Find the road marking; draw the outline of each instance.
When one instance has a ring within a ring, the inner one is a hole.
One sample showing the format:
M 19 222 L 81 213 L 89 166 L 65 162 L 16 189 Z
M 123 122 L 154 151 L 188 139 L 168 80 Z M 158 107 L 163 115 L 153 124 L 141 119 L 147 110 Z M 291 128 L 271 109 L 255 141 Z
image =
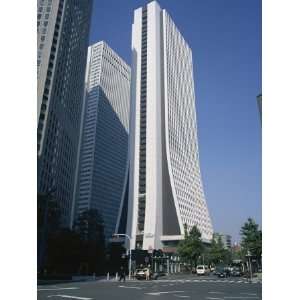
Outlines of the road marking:
M 239 294 L 252 296 L 257 296 L 257 294 L 255 293 L 241 293 Z
M 168 294 L 177 293 L 181 293 L 185 291 L 167 291 L 165 292 L 160 292 L 148 293 L 144 293 L 148 295 L 159 296 L 161 294 Z
M 92 300 L 93 298 L 80 297 L 69 295 L 49 295 L 48 298 L 53 297 L 69 298 L 70 299 L 86 300 Z
M 38 289 L 38 291 L 49 291 L 64 290 L 72 290 L 79 289 L 79 287 L 66 287 L 64 288 L 46 288 Z
M 229 296 L 228 297 L 224 297 L 224 299 L 259 299 L 259 297 L 249 296 L 235 296 L 237 297 L 231 296 L 233 297 Z
M 174 297 L 183 298 L 190 298 L 190 296 L 178 295 L 174 295 Z
M 225 294 L 223 292 L 211 291 L 212 292 L 207 292 L 210 294 Z
M 218 298 L 210 297 L 206 297 L 206 299 L 215 300 L 223 300 L 223 298 Z
M 216 279 L 176 279 L 159 279 L 154 282 L 156 283 L 196 283 L 207 283 L 205 282 L 214 283 L 226 283 L 230 284 L 239 283 L 249 283 L 249 282 L 242 280 Z M 255 283 L 260 283 L 258 282 L 252 282 Z
M 118 286 L 121 288 L 125 288 L 138 289 L 143 289 L 141 287 L 127 286 Z

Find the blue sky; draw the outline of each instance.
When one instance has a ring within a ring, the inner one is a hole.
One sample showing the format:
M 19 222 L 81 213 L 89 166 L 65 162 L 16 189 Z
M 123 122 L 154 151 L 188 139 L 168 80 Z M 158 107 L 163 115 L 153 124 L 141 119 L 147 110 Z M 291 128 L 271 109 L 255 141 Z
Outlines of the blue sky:
M 261 91 L 261 0 L 160 0 L 159 5 L 166 9 L 190 46 L 193 52 L 194 73 L 201 171 L 207 201 L 215 231 L 231 234 L 234 241 L 239 240 L 239 229 L 250 215 L 261 225 L 261 128 L 256 101 L 256 97 Z M 131 26 L 133 19 L 133 10 L 150 1 L 142 0 L 94 0 L 90 44 L 104 39 L 130 66 L 131 60 Z

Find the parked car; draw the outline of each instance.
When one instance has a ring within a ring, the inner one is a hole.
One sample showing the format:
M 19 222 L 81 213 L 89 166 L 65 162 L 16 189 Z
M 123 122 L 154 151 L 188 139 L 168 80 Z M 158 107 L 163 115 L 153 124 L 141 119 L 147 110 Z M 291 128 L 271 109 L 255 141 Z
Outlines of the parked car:
M 196 273 L 198 276 L 203 275 L 208 275 L 210 272 L 208 266 L 202 265 L 198 265 L 196 269 Z

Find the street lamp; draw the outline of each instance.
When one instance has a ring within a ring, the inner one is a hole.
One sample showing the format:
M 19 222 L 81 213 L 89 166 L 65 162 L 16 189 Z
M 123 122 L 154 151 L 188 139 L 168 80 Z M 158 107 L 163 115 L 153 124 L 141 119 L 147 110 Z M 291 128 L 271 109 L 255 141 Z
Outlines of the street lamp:
M 131 237 L 129 235 L 125 234 L 119 234 L 115 233 L 114 235 L 113 233 L 113 237 L 124 237 L 128 238 L 129 242 L 129 281 L 131 278 Z

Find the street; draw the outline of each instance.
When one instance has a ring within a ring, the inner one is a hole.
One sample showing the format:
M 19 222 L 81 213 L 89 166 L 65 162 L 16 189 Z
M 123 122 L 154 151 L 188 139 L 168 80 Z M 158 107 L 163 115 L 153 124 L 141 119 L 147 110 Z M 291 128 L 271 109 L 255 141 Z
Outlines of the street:
M 142 281 L 134 280 L 123 282 L 118 282 L 114 280 L 108 281 L 104 280 L 51 285 L 38 285 L 38 300 L 61 300 L 65 299 L 88 300 L 115 300 L 119 299 L 138 300 L 150 300 L 159 298 L 165 300 L 187 299 L 208 300 L 239 300 L 262 299 L 261 292 L 262 294 L 261 282 L 248 283 L 246 279 L 237 277 L 235 278 L 220 278 L 213 276 L 198 277 L 195 275 L 172 275 L 174 276 L 162 277 L 158 280 L 148 281 Z

